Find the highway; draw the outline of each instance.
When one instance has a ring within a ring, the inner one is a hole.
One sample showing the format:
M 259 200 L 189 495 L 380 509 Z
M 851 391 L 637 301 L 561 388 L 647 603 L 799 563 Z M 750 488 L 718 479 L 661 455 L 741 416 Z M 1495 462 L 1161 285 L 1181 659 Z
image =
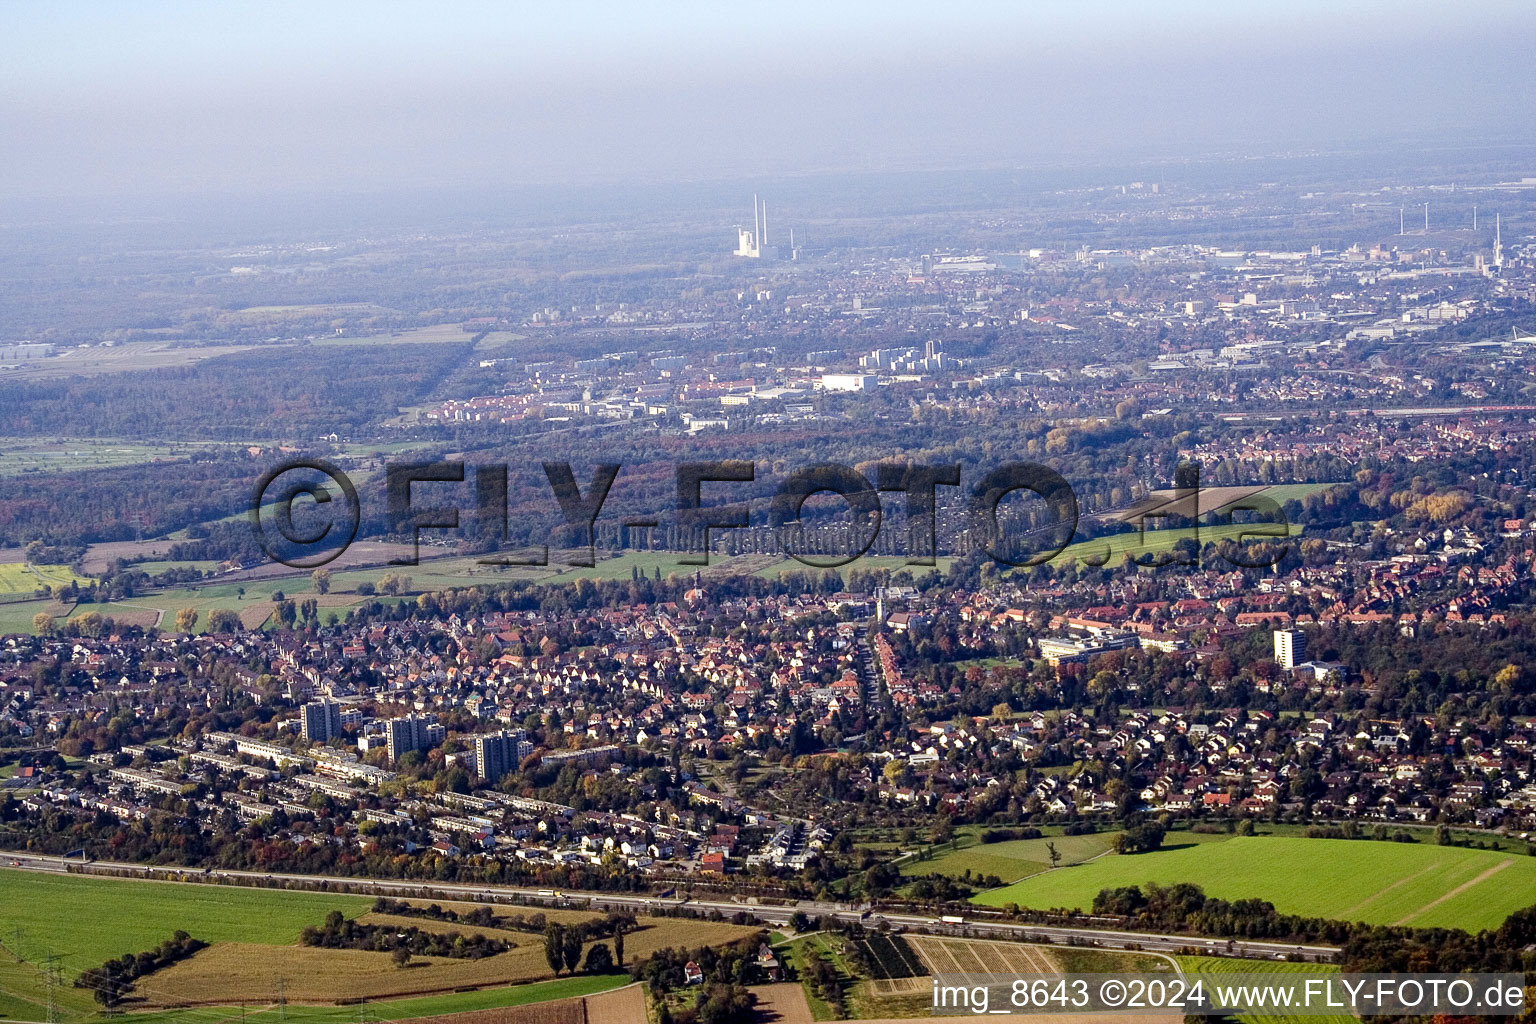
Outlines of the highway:
M 1167 953 L 1190 948 L 1217 954 L 1267 960 L 1282 959 L 1295 954 L 1312 961 L 1328 961 L 1339 952 L 1337 947 L 1237 940 L 1215 939 L 1079 927 L 1043 926 L 969 917 L 959 923 L 935 917 L 816 901 L 764 905 L 731 899 L 702 899 L 500 886 L 479 886 L 444 882 L 215 870 L 156 866 L 149 870 L 173 877 L 160 880 L 192 884 L 262 884 L 273 881 L 292 882 L 309 888 L 328 883 L 335 890 L 472 902 L 530 903 L 551 906 L 586 904 L 596 910 L 627 910 L 639 914 L 678 909 L 705 913 L 717 911 L 726 917 L 743 911 L 766 923 L 785 925 L 794 913 L 876 928 L 883 921 L 893 929 L 918 930 L 931 933 L 1096 946 L 1105 949 L 1142 949 Z M 0 867 L 57 873 L 89 873 L 108 878 L 118 876 L 102 873 L 111 870 L 145 871 L 147 866 L 121 862 L 64 860 L 59 857 L 0 851 Z

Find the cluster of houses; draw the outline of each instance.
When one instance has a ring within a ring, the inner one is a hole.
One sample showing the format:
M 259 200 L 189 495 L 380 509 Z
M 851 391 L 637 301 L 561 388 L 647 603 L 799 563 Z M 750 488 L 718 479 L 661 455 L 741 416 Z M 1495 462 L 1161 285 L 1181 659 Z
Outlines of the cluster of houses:
M 416 847 L 455 857 L 472 851 L 535 864 L 610 864 L 665 873 L 801 868 L 823 854 L 832 833 L 826 806 L 765 811 L 714 781 L 635 770 L 637 747 L 658 763 L 675 751 L 719 762 L 887 712 L 898 725 L 865 740 L 851 781 L 889 806 L 978 816 L 1003 810 L 1069 816 L 1144 807 L 1178 814 L 1264 813 L 1305 804 L 1315 813 L 1387 820 L 1443 818 L 1522 830 L 1531 824 L 1533 727 L 1514 718 L 1487 723 L 1437 714 L 1370 719 L 1328 703 L 1355 688 L 1368 697 L 1373 684 L 1346 665 L 1304 657 L 1306 633 L 1315 625 L 1393 625 L 1410 636 L 1429 619 L 1491 626 L 1524 591 L 1530 554 L 1488 557 L 1482 541 L 1458 528 L 1436 536 L 1438 548 L 1261 575 L 1193 568 L 1174 574 L 1122 574 L 1037 582 L 1002 575 L 979 589 L 716 597 L 699 583 L 677 602 L 555 614 L 537 610 L 239 634 L 5 638 L 0 643 L 0 728 L 94 762 L 99 771 L 88 785 L 71 773 L 39 778 L 31 764 L 2 783 L 41 805 L 70 804 L 132 820 L 191 792 L 207 826 L 256 821 L 301 822 L 345 808 L 351 822 L 399 825 Z M 1094 674 L 1096 662 L 1153 651 L 1219 696 L 1234 673 L 1218 669 L 1233 640 L 1258 630 L 1295 638 L 1284 657 L 1249 680 L 1258 692 L 1292 691 L 1303 712 L 1183 707 L 1180 692 L 1143 693 L 1136 677 L 1116 681 L 1133 706 L 1114 721 L 1097 721 L 1083 709 L 970 719 L 951 710 L 990 670 L 975 666 L 940 685 L 930 651 L 946 645 L 957 660 L 979 651 L 1044 681 L 1038 666 Z M 642 814 L 584 810 L 543 798 L 527 780 L 571 773 L 585 787 L 619 787 Z M 245 709 L 241 728 L 154 736 L 155 724 Z M 422 766 L 462 770 L 468 793 L 416 785 Z M 306 842 L 368 842 L 365 835 L 321 837 L 299 828 Z M 1461 563 L 1444 557 L 1458 548 L 1474 552 Z M 1017 767 L 996 770 L 1000 753 Z

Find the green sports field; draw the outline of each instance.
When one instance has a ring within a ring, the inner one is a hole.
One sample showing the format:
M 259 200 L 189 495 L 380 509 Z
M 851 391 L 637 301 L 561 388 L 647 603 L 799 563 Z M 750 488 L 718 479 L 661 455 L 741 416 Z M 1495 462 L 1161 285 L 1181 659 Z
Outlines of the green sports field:
M 1536 858 L 1507 853 L 1423 844 L 1271 837 L 1237 837 L 1226 841 L 1176 845 L 1150 854 L 1105 856 L 1087 864 L 1036 874 L 1013 885 L 979 894 L 972 901 L 993 907 L 1012 903 L 1035 908 L 1089 908 L 1100 889 L 1140 884 L 1186 882 L 1199 884 L 1207 894 L 1227 899 L 1254 897 L 1270 900 L 1280 912 L 1373 923 L 1466 928 L 1471 931 L 1498 926 L 1511 912 L 1536 903 Z

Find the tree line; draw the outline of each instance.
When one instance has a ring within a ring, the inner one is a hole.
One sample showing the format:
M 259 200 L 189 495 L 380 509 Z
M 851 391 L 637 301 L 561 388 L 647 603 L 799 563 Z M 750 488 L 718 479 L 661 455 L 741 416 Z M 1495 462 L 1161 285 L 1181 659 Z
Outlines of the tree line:
M 189 957 L 207 946 L 206 942 L 193 938 L 184 930 L 177 930 L 172 937 L 153 949 L 135 953 L 127 953 L 81 973 L 74 982 L 75 987 L 90 990 L 97 1003 L 110 1010 L 120 1004 L 136 980 Z
M 405 962 L 412 956 L 436 956 L 460 959 L 479 959 L 513 949 L 516 944 L 479 933 L 464 934 L 459 932 L 435 933 L 409 926 L 364 924 L 347 918 L 339 911 L 332 910 L 320 926 L 308 926 L 301 932 L 300 944 L 312 947 L 374 951 L 398 954 L 403 952 Z

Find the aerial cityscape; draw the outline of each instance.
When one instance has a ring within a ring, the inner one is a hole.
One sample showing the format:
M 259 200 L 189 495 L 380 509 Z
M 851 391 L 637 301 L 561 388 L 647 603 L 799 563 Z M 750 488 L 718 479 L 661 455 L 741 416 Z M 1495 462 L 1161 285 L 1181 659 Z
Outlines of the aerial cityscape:
M 441 1018 L 441 1024 L 711 1024 L 995 1015 L 1084 1020 L 1530 1020 L 1536 977 L 1536 146 L 1527 121 L 1536 78 L 1508 52 L 1536 23 L 1518 6 L 1374 8 L 1417 69 L 1366 56 L 1356 112 L 1287 113 L 1336 86 L 1333 45 L 1380 29 L 1319 6 L 1241 13 L 1193 2 L 1124 18 L 1032 100 L 996 64 L 1009 46 L 1040 46 L 1041 69 L 1096 32 L 1080 12 L 789 7 L 768 26 L 717 10 L 544 12 L 483 7 L 287 10 L 302 32 L 210 10 L 11 7 L 6 127 L 24 150 L 0 181 L 0 593 L 0 1019 L 35 1024 L 334 1024 Z M 1272 96 L 1203 48 L 1208 32 L 1245 45 L 1267 34 L 1317 79 Z M 63 32 L 123 91 L 73 115 Z M 410 102 L 365 62 L 415 40 L 422 60 Z M 1094 69 L 1182 30 L 1194 35 L 1104 81 Z M 896 84 L 904 47 L 930 47 L 928 89 Z M 527 66 L 486 64 L 476 40 L 522 40 Z M 782 65 L 710 82 L 784 42 Z M 479 74 L 530 97 L 467 97 Z M 1001 139 L 1025 109 L 1040 120 L 1014 150 Z M 969 44 L 984 88 L 954 88 Z M 1163 74 L 1181 54 L 1199 54 L 1187 82 Z M 842 44 L 852 64 L 805 79 Z M 1462 57 L 1483 46 L 1497 89 Z M 355 29 L 355 51 L 313 63 Z

